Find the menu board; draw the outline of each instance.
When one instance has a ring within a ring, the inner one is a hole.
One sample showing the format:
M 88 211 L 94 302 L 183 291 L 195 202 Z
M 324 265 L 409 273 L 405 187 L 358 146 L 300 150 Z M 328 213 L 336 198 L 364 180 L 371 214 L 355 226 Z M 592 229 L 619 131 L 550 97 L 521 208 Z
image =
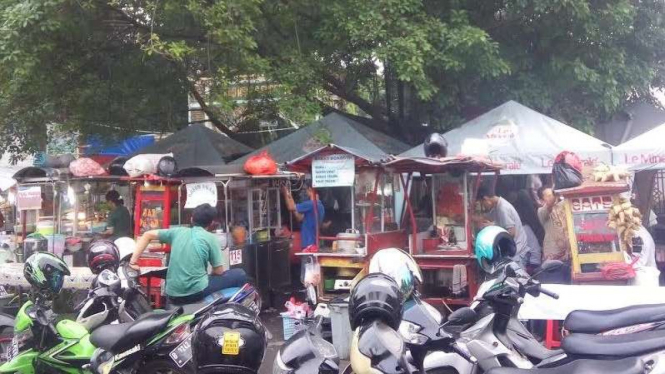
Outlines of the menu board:
M 616 230 L 607 227 L 608 213 L 612 206 L 612 196 L 590 196 L 590 197 L 571 198 L 571 208 L 573 215 L 573 224 L 577 242 L 578 250 L 579 254 L 592 253 L 609 253 L 618 251 L 619 247 L 618 236 Z
M 145 200 L 141 202 L 140 230 L 141 235 L 147 231 L 163 228 L 164 210 L 164 205 L 163 201 Z

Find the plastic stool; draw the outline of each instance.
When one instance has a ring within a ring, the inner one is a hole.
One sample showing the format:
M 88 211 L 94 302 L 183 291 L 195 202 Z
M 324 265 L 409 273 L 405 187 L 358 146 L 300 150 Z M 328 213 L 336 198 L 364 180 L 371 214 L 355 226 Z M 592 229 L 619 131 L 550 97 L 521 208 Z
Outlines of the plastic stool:
M 151 289 L 148 295 L 150 302 L 153 306 L 153 309 L 158 309 L 162 307 L 163 305 L 162 299 L 161 288 L 160 287 L 156 287 Z
M 545 348 L 550 349 L 559 348 L 561 345 L 561 338 L 560 323 L 559 321 L 547 320 L 546 324 L 545 341 Z

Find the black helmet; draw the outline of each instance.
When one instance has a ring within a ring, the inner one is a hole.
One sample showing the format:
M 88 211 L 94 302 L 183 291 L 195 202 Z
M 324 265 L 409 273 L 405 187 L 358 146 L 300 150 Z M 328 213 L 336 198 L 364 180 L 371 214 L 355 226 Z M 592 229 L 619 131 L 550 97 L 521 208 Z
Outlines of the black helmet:
M 157 175 L 164 177 L 171 177 L 176 174 L 178 170 L 177 163 L 174 157 L 170 156 L 164 156 L 158 161 L 157 168 Z
M 431 133 L 426 139 L 423 144 L 425 156 L 428 157 L 434 157 L 439 158 L 446 157 L 448 152 L 448 143 L 446 139 L 441 134 L 437 133 Z
M 120 256 L 117 246 L 111 240 L 100 239 L 92 242 L 89 248 L 88 255 L 88 265 L 93 274 L 100 274 L 103 270 L 108 269 L 116 273 L 119 266 Z
M 48 299 L 54 298 L 60 291 L 64 282 L 64 277 L 71 274 L 65 262 L 53 254 L 46 252 L 39 252 L 30 256 L 26 261 L 24 265 L 24 275 L 26 279 L 34 289 L 42 296 Z
M 370 320 L 379 319 L 391 327 L 397 329 L 401 321 L 402 305 L 403 296 L 398 286 L 392 278 L 387 275 L 380 273 L 370 273 L 361 280 L 354 288 L 351 293 L 349 301 L 349 316 L 352 329 L 354 330 L 366 321 Z
M 236 372 L 241 373 L 257 373 L 263 360 L 267 344 L 266 330 L 258 318 L 258 314 L 241 305 L 232 303 L 219 306 L 210 311 L 200 322 L 193 333 L 192 342 L 192 352 L 195 365 L 198 369 L 197 373 Z M 236 344 L 225 344 L 225 339 L 237 339 Z

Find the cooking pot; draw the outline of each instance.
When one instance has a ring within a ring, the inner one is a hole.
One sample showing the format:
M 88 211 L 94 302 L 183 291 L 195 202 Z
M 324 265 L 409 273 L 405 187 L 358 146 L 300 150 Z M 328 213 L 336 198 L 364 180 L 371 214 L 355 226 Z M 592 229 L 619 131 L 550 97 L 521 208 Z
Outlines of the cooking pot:
M 360 235 L 358 231 L 352 229 L 348 229 L 343 233 L 338 233 L 336 237 L 337 239 L 337 248 L 339 252 L 346 253 L 350 253 L 355 254 L 359 243 L 358 239 L 360 239 Z M 349 239 L 355 239 L 357 240 L 347 240 Z

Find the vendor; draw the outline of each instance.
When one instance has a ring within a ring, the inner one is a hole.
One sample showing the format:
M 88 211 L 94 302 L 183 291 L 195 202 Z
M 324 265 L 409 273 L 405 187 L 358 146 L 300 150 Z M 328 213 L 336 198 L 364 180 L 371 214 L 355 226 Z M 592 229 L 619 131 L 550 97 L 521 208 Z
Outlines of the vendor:
M 111 203 L 113 209 L 109 213 L 107 221 L 107 228 L 103 235 L 110 236 L 113 240 L 122 237 L 131 237 L 131 218 L 128 209 L 124 206 L 124 202 L 117 191 L 111 190 L 106 193 L 105 198 L 107 202 Z
M 309 200 L 296 204 L 289 190 L 286 186 L 281 187 L 287 207 L 301 224 L 301 249 L 307 249 L 314 250 L 317 246 L 316 240 L 317 236 L 317 225 L 323 222 L 325 215 L 325 209 L 321 201 L 317 197 L 316 192 L 313 187 L 309 185 L 305 185 L 306 190 Z M 313 204 L 316 199 L 317 205 Z

